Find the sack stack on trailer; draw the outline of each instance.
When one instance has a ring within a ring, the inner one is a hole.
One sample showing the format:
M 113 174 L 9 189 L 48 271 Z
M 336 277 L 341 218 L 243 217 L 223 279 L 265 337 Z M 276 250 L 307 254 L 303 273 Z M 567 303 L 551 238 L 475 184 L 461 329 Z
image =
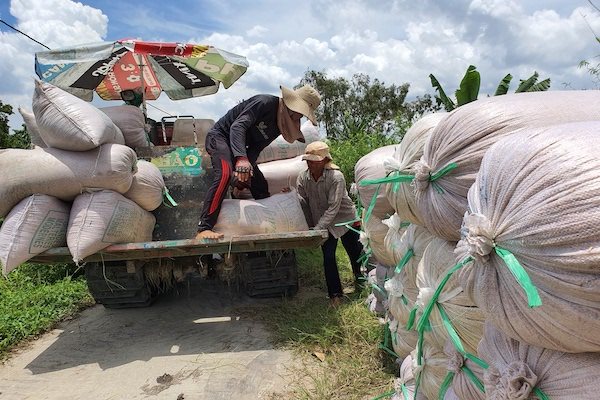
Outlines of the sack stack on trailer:
M 598 390 L 594 379 L 600 362 L 600 313 L 598 253 L 599 233 L 597 212 L 600 135 L 600 94 L 596 91 L 561 91 L 510 94 L 478 100 L 436 117 L 426 116 L 413 125 L 400 144 L 394 158 L 385 161 L 386 174 L 369 178 L 365 184 L 383 187 L 397 215 L 386 223 L 401 233 L 388 232 L 384 247 L 396 250 L 394 272 L 385 283 L 389 328 L 401 344 L 412 338 L 416 344 L 410 357 L 405 349 L 392 342 L 389 346 L 402 359 L 412 357 L 413 391 L 427 399 L 542 399 L 596 399 Z M 414 225 L 429 237 L 419 251 L 415 245 L 408 249 L 401 243 Z M 420 146 L 415 146 L 414 133 L 419 126 L 428 126 Z M 419 258 L 415 272 L 409 263 L 415 256 Z M 412 225 L 401 228 L 404 221 Z
M 14 149 L 1 150 L 0 163 L 13 173 L 0 177 L 0 196 L 3 200 L 0 210 L 0 215 L 6 218 L 0 230 L 3 240 L 0 260 L 4 275 L 33 256 L 51 248 L 68 245 L 77 264 L 89 253 L 80 253 L 76 241 L 66 241 L 67 236 L 76 237 L 77 241 L 89 234 L 95 236 L 93 248 L 98 250 L 123 240 L 109 233 L 125 227 L 116 227 L 122 222 L 116 217 L 119 201 L 115 202 L 113 209 L 97 208 L 92 201 L 75 213 L 70 209 L 72 203 L 79 204 L 82 197 L 87 197 L 98 191 L 108 192 L 124 201 L 128 201 L 123 195 L 138 199 L 163 197 L 164 183 L 157 168 L 145 165 L 139 176 L 136 154 L 132 147 L 145 142 L 144 118 L 140 110 L 130 106 L 110 107 L 110 112 L 106 113 L 86 102 L 50 84 L 36 81 L 32 104 L 32 113 L 22 110 L 28 129 L 38 140 L 39 145 L 30 150 Z M 155 202 L 138 204 L 130 201 L 130 222 L 139 228 L 137 232 L 140 238 L 151 238 L 155 218 L 148 212 L 158 206 Z M 100 215 L 108 222 L 101 229 L 89 221 Z M 145 175 L 154 175 L 154 183 L 131 187 L 133 182 L 146 181 Z M 66 228 L 61 218 L 68 214 Z M 144 218 L 147 222 L 139 226 L 139 218 Z M 75 220 L 81 221 L 75 229 Z

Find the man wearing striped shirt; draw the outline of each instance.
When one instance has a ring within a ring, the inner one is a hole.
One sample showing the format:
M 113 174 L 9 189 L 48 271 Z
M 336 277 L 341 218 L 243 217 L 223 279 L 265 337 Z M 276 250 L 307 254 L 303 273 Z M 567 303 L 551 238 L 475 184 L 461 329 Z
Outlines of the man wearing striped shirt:
M 308 224 L 313 229 L 327 229 L 330 235 L 322 246 L 324 269 L 329 297 L 335 307 L 339 304 L 343 295 L 338 268 L 335 255 L 338 241 L 340 238 L 350 260 L 356 283 L 361 277 L 359 258 L 362 252 L 362 246 L 359 241 L 359 235 L 356 230 L 350 229 L 346 226 L 336 226 L 340 223 L 356 220 L 356 209 L 347 192 L 345 178 L 338 166 L 334 164 L 327 144 L 319 141 L 308 144 L 303 159 L 307 161 L 307 169 L 299 174 L 297 181 L 297 190 L 300 202 Z

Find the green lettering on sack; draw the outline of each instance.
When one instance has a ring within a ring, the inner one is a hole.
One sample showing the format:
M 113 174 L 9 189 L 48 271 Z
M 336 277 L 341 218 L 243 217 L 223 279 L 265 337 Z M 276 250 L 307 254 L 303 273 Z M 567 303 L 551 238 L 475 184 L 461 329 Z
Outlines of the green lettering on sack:
M 29 254 L 37 254 L 51 248 L 63 246 L 66 241 L 66 234 L 68 222 L 68 214 L 60 211 L 49 211 L 35 233 L 30 243 L 29 250 Z
M 107 227 L 102 239 L 102 242 L 107 243 L 116 243 L 120 241 L 135 241 L 135 236 L 137 233 L 138 227 L 134 225 L 136 221 L 140 221 L 142 218 L 142 210 L 134 204 L 123 201 L 118 201 L 113 210 L 113 213 Z
M 151 161 L 155 166 L 157 166 L 163 175 L 175 174 L 179 175 L 196 176 L 203 174 L 205 172 L 202 167 L 202 155 L 197 147 L 178 147 L 172 151 L 161 156 L 152 158 Z

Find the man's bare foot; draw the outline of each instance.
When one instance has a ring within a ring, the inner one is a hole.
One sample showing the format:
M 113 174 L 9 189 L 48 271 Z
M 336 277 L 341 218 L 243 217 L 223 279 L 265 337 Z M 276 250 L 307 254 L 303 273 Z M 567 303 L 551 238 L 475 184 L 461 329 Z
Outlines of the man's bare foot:
M 224 237 L 224 234 L 215 232 L 211 230 L 203 230 L 205 231 L 198 232 L 195 238 L 195 239 L 204 240 L 216 240 Z

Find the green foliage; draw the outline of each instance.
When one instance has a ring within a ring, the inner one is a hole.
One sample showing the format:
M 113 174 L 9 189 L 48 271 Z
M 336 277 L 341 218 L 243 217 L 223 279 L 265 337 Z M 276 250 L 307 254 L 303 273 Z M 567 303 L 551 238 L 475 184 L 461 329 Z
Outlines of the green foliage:
M 432 85 L 438 93 L 436 97 L 437 103 L 439 105 L 443 105 L 446 111 L 451 111 L 457 107 L 476 100 L 480 89 L 480 75 L 475 66 L 470 65 L 467 69 L 458 89 L 455 91 L 456 103 L 449 98 L 445 93 L 441 85 L 437 79 L 433 74 L 429 75 Z
M 455 94 L 457 101 L 456 103 L 446 95 L 441 85 L 432 73 L 429 75 L 432 85 L 436 90 L 438 94 L 435 98 L 438 106 L 443 106 L 445 110 L 449 112 L 458 107 L 473 101 L 477 100 L 480 88 L 480 75 L 475 66 L 470 65 L 467 70 Z M 538 82 L 539 74 L 534 71 L 534 74 L 525 80 L 520 80 L 520 84 L 514 93 L 526 92 L 543 91 L 549 90 L 551 82 L 549 78 L 542 81 Z M 500 82 L 493 96 L 503 95 L 508 93 L 510 83 L 513 78 L 511 74 L 507 74 Z
M 597 88 L 600 88 L 600 63 L 594 64 L 596 65 L 593 64 L 588 61 L 584 60 L 579 63 L 579 68 L 585 68 L 590 75 Z
M 509 89 L 510 83 L 512 79 L 513 78 L 511 74 L 507 74 L 502 80 L 498 86 L 494 95 L 495 96 L 507 94 Z
M 9 348 L 22 340 L 41 333 L 52 327 L 56 322 L 68 315 L 93 302 L 84 280 L 65 275 L 73 270 L 72 266 L 63 265 L 51 266 L 37 266 L 30 264 L 24 264 L 9 274 L 7 279 L 0 279 L 0 356 L 4 355 Z
M 461 106 L 468 103 L 476 100 L 479 92 L 480 86 L 480 75 L 475 66 L 470 65 L 467 69 L 465 75 L 461 81 L 459 88 L 456 90 L 455 94 L 457 101 L 457 106 Z
M 9 133 L 8 117 L 14 113 L 11 105 L 4 104 L 0 100 L 0 149 L 7 148 L 30 148 L 30 139 L 24 124 L 22 130 L 15 130 L 13 134 Z
M 368 134 L 378 134 L 393 132 L 395 128 L 394 121 L 401 117 L 412 119 L 416 113 L 423 113 L 435 107 L 429 96 L 422 97 L 412 102 L 406 102 L 409 86 L 408 84 L 386 86 L 385 84 L 364 74 L 355 74 L 350 82 L 344 78 L 329 79 L 324 72 L 309 70 L 304 75 L 301 84 L 310 84 L 320 92 L 322 101 L 317 111 L 317 118 L 325 129 L 328 138 L 336 140 L 348 138 L 352 132 L 359 129 Z
M 515 93 L 525 92 L 546 91 L 550 86 L 550 79 L 546 79 L 542 81 L 537 82 L 539 75 L 535 70 L 533 75 L 525 80 L 520 80 L 520 83 L 518 87 L 515 91 Z
M 331 140 L 329 144 L 331 153 L 335 163 L 339 166 L 345 177 L 348 187 L 354 180 L 354 168 L 359 159 L 365 155 L 378 148 L 400 142 L 401 137 L 397 136 L 387 136 L 379 134 L 369 134 L 364 130 L 357 129 L 348 132 L 344 139 L 336 140 Z

